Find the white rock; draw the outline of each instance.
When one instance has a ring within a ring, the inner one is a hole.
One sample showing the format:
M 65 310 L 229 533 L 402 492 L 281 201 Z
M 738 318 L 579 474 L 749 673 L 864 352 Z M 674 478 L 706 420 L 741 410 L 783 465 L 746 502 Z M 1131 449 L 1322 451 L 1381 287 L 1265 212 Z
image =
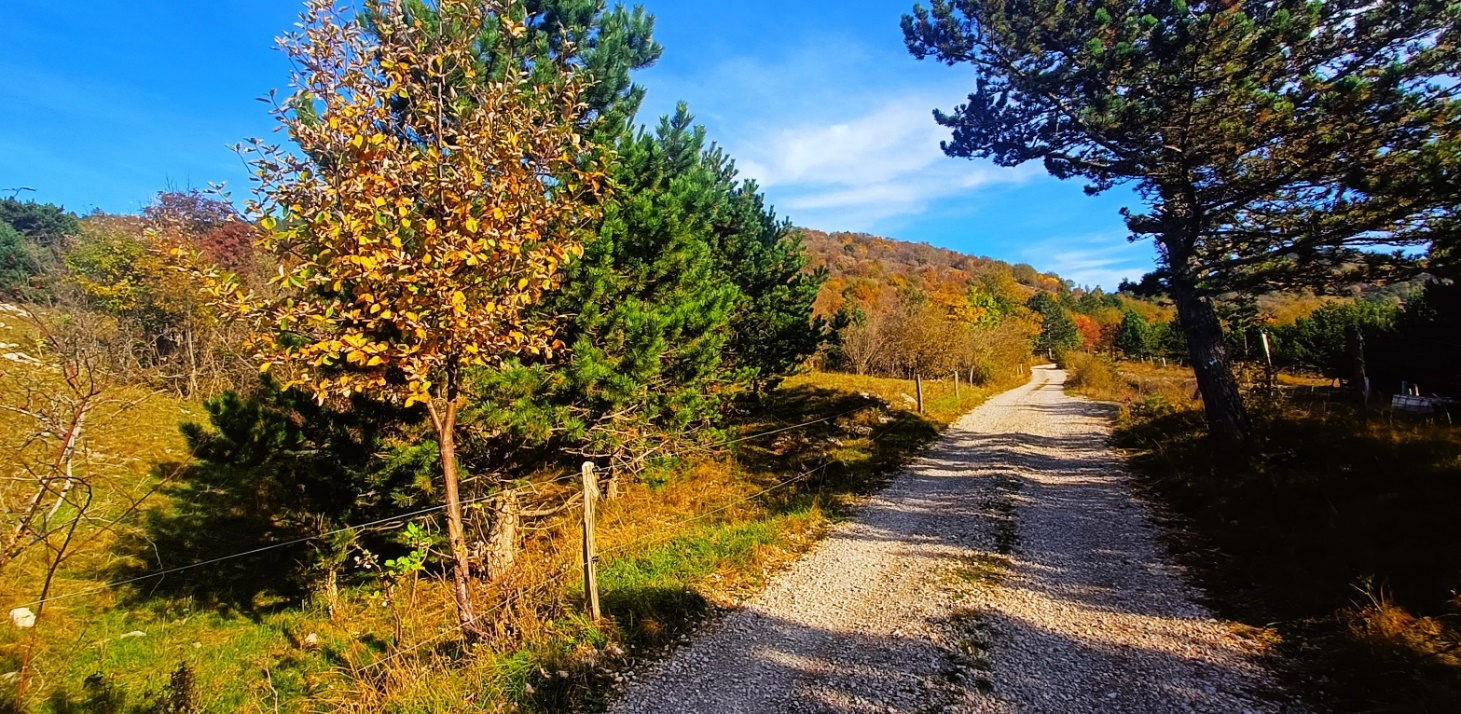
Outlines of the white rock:
M 307 647 L 311 648 L 316 647 L 320 644 L 320 638 L 316 633 L 312 632 L 306 635 L 303 639 L 303 644 Z
M 126 639 L 131 638 L 144 637 L 146 633 L 139 630 L 135 630 L 124 634 L 119 637 L 119 639 Z
M 33 627 L 36 621 L 36 614 L 27 607 L 19 607 L 10 610 L 10 617 L 14 626 L 18 628 L 25 629 Z

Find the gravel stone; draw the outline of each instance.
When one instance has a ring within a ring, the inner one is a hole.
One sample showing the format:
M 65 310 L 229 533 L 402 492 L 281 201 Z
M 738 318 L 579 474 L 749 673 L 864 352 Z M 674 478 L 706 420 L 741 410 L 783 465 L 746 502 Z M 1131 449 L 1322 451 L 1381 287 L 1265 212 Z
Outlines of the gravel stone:
M 1108 446 L 1110 408 L 1063 394 L 1063 372 L 1047 367 L 1034 369 L 1031 383 L 991 399 L 950 427 L 939 441 L 851 519 L 739 609 L 716 621 L 690 642 L 628 684 L 610 710 L 620 714 L 818 712 L 877 713 L 932 712 L 1299 712 L 1303 707 L 1279 691 L 1228 626 L 1205 610 L 1157 539 L 1151 518 L 1129 489 L 1121 463 Z

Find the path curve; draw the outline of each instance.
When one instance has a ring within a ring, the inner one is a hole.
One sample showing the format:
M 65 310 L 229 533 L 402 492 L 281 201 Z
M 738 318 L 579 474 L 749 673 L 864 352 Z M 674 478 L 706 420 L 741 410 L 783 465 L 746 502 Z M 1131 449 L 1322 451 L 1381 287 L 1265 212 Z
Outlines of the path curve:
M 628 687 L 610 711 L 622 714 L 820 712 L 1297 712 L 1297 705 L 1286 703 L 1228 628 L 1201 607 L 1158 541 L 1149 515 L 1130 493 L 1120 462 L 1107 445 L 1109 409 L 1064 395 L 1062 371 L 1037 367 L 1029 384 L 995 397 L 959 420 L 880 494 L 741 609 L 729 614 Z

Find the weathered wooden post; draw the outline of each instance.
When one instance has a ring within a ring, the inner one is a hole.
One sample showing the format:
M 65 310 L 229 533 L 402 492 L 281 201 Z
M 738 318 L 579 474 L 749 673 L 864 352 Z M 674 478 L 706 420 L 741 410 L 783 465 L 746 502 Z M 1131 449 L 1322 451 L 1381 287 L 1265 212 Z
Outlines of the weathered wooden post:
M 584 492 L 583 525 L 584 586 L 587 610 L 594 621 L 600 620 L 601 615 L 600 604 L 597 583 L 597 555 L 595 543 L 595 514 L 598 489 L 594 463 L 587 461 L 582 464 L 582 479 Z
M 920 373 L 916 372 L 914 375 L 917 399 L 916 400 L 917 412 L 921 414 L 924 410 L 923 386 Z
M 1261 331 L 1260 335 L 1266 362 L 1266 376 L 1267 388 L 1271 391 L 1273 390 L 1276 378 L 1269 339 L 1266 331 Z

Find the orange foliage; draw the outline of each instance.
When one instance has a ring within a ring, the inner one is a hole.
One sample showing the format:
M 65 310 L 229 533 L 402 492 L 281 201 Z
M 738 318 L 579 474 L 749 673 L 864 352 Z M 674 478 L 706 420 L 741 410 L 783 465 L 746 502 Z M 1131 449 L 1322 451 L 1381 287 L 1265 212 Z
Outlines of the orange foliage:
M 1083 350 L 1088 352 L 1099 351 L 1103 343 L 1103 333 L 1102 326 L 1092 317 L 1085 314 L 1075 313 L 1071 316 L 1082 339 Z

